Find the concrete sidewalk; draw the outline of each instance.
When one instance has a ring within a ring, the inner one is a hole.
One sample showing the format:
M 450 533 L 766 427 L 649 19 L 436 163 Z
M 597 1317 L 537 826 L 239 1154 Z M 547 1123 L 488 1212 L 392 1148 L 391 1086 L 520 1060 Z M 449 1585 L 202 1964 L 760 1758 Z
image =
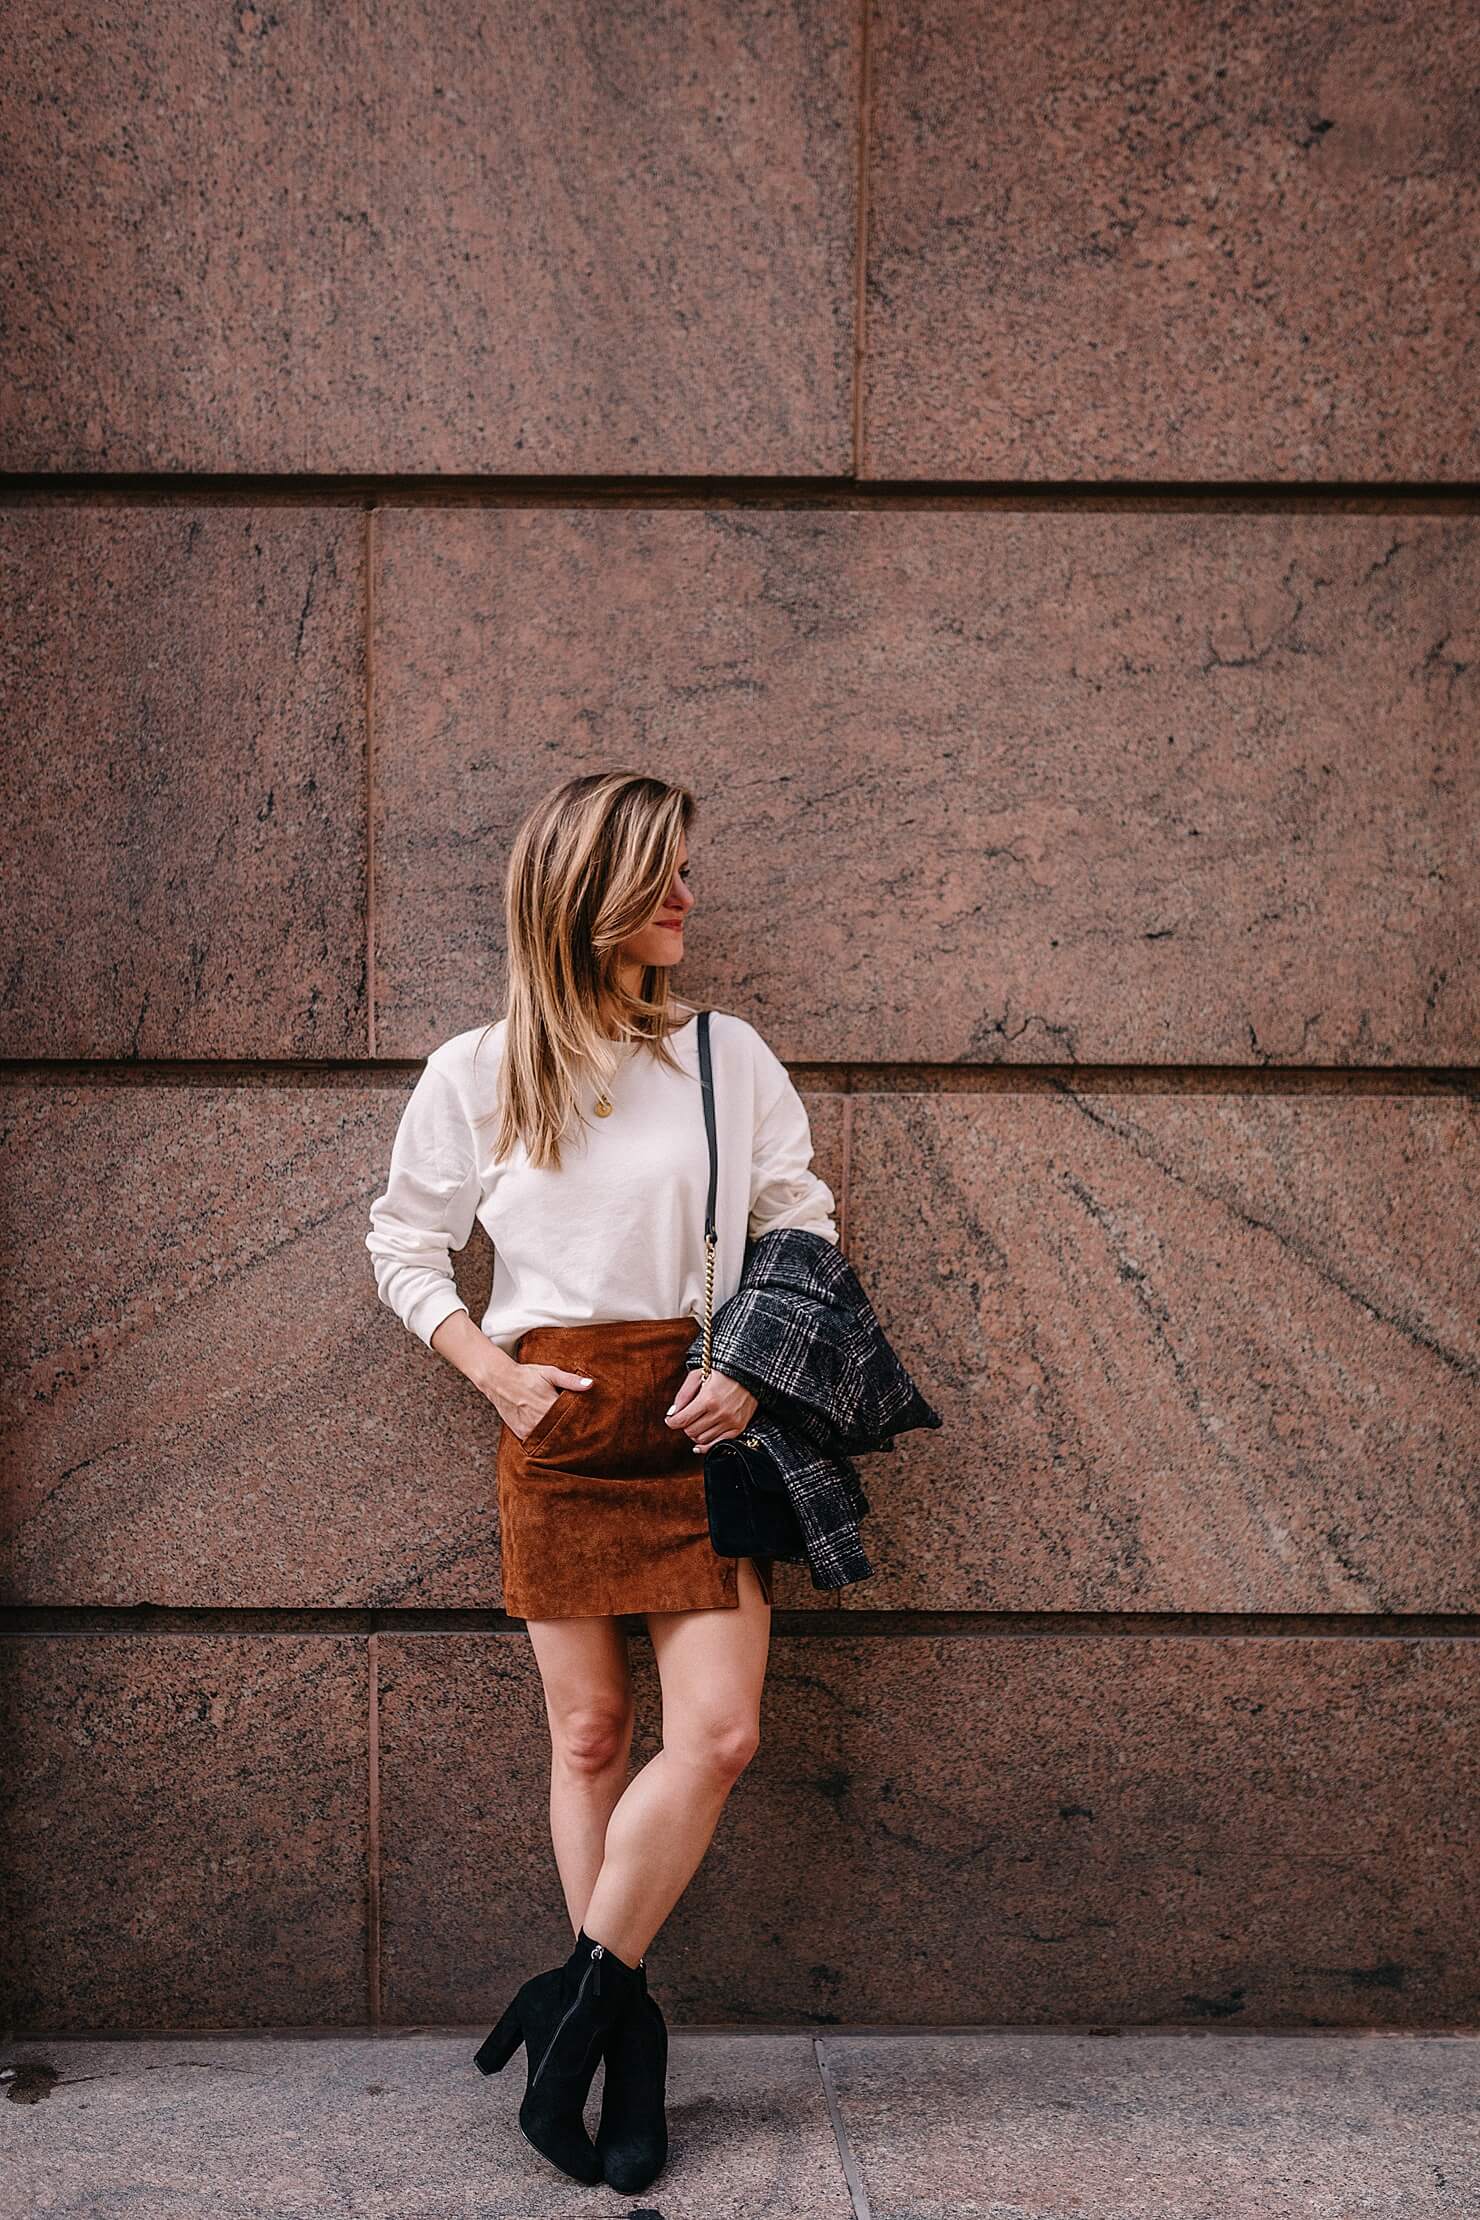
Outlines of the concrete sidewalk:
M 635 2199 L 566 2181 L 529 2147 L 516 2126 L 525 2059 L 487 2081 L 470 2064 L 484 2028 L 353 2035 L 254 2034 L 162 2039 L 23 2039 L 1 2046 L 4 2213 L 95 2220 L 517 2220 L 654 2213 L 666 2220 L 1214 2220 L 1476 2220 L 1480 2212 L 1480 2036 L 1067 2032 L 1032 2028 L 899 2032 L 674 2030 L 669 2079 L 670 2159 L 655 2183 Z M 602 2084 L 599 2070 L 586 2117 L 594 2129 Z

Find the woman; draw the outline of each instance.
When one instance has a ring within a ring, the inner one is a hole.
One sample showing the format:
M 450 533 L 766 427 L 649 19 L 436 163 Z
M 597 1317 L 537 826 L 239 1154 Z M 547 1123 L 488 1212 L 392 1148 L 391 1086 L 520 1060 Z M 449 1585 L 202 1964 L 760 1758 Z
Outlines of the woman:
M 704 1310 L 708 1153 L 698 1072 L 697 1013 L 673 1001 L 669 985 L 694 903 L 687 846 L 694 797 L 655 778 L 609 772 L 570 779 L 534 808 L 516 835 L 506 885 L 509 1009 L 494 1025 L 462 1032 L 433 1051 L 406 1107 L 368 1237 L 380 1298 L 494 1405 L 502 1421 L 497 1467 L 505 1609 L 525 1621 L 543 1685 L 552 1741 L 549 1821 L 576 1947 L 564 1963 L 524 1982 L 477 2057 L 492 2072 L 524 2041 L 529 2075 L 519 2117 L 524 2134 L 564 2173 L 631 2191 L 651 2180 L 666 2156 L 666 2027 L 645 1983 L 645 1951 L 701 1861 L 731 1787 L 756 1749 L 772 1607 L 770 1561 L 718 1557 L 708 1537 L 703 1451 L 745 1430 L 757 1398 L 715 1368 L 706 1379 L 683 1364 Z M 739 1286 L 747 1238 L 778 1226 L 804 1226 L 837 1243 L 833 1193 L 813 1171 L 808 1116 L 782 1063 L 744 1018 L 718 1011 L 710 1017 L 719 1164 L 713 1310 Z M 622 1613 L 644 1614 L 662 1687 L 663 1746 L 628 1783 L 634 1712 Z M 496 1256 L 491 1301 L 476 1325 L 455 1289 L 450 1259 L 478 1218 Z M 607 2057 L 600 2126 L 594 2146 L 581 2118 L 598 2057 Z

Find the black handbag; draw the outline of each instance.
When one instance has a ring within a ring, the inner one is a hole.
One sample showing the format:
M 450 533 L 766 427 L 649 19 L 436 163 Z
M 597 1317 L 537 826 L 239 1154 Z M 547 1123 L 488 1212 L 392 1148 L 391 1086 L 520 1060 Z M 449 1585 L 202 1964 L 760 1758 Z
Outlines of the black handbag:
M 783 1476 L 756 1436 L 745 1434 L 713 1444 L 705 1453 L 703 1466 L 709 1532 L 714 1551 L 725 1557 L 756 1556 L 805 1561 L 806 1553 L 802 1532 Z M 706 1274 L 701 1377 L 707 1378 L 712 1369 L 713 1287 L 717 1238 L 716 1215 L 718 1160 L 708 1009 L 699 1013 L 697 1031 L 703 1104 L 709 1152 L 709 1178 L 705 1217 Z

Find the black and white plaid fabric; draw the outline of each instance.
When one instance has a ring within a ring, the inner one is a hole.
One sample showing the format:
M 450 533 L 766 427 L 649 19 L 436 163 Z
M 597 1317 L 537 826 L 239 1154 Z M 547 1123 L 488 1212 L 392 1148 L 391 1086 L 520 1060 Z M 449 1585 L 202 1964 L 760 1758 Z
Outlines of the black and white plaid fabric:
M 747 1244 L 740 1288 L 713 1314 L 712 1366 L 751 1390 L 760 1405 L 745 1433 L 774 1463 L 797 1514 L 814 1588 L 836 1589 L 870 1576 L 873 1569 L 859 1538 L 858 1521 L 870 1508 L 851 1456 L 892 1449 L 895 1434 L 917 1427 L 939 1427 L 943 1418 L 927 1403 L 887 1339 L 857 1277 L 836 1243 L 805 1228 L 772 1228 Z M 703 1363 L 703 1325 L 684 1360 L 690 1369 Z

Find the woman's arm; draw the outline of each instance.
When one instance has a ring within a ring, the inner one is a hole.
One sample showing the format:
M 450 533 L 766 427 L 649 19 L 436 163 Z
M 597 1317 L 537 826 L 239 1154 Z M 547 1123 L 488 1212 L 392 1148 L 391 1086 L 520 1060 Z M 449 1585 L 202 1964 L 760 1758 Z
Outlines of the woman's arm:
M 783 1064 L 757 1034 L 757 1052 L 770 1092 L 767 1107 L 755 1128 L 749 1189 L 748 1236 L 755 1236 L 778 1227 L 800 1227 L 837 1243 L 834 1196 L 826 1184 L 811 1168 L 813 1149 L 807 1112 Z M 697 1369 L 690 1369 L 665 1420 L 668 1426 L 686 1431 L 698 1451 L 743 1433 L 760 1404 L 754 1392 L 716 1368 L 705 1382 Z
M 470 1380 L 502 1412 L 510 1400 L 518 1375 L 524 1368 L 497 1344 L 489 1340 L 465 1309 L 450 1314 L 435 1331 L 430 1346 Z
M 522 1368 L 477 1327 L 456 1289 L 451 1256 L 470 1239 L 480 1197 L 475 1140 L 456 1087 L 437 1066 L 426 1064 L 403 1111 L 393 1147 L 386 1188 L 372 1203 L 366 1245 L 372 1258 L 379 1299 L 414 1333 L 497 1404 Z
M 811 1167 L 814 1152 L 807 1111 L 784 1065 L 762 1040 L 762 1063 L 773 1092 L 757 1125 L 753 1145 L 747 1234 L 752 1237 L 779 1227 L 803 1227 L 837 1244 L 836 1203 L 831 1189 Z

